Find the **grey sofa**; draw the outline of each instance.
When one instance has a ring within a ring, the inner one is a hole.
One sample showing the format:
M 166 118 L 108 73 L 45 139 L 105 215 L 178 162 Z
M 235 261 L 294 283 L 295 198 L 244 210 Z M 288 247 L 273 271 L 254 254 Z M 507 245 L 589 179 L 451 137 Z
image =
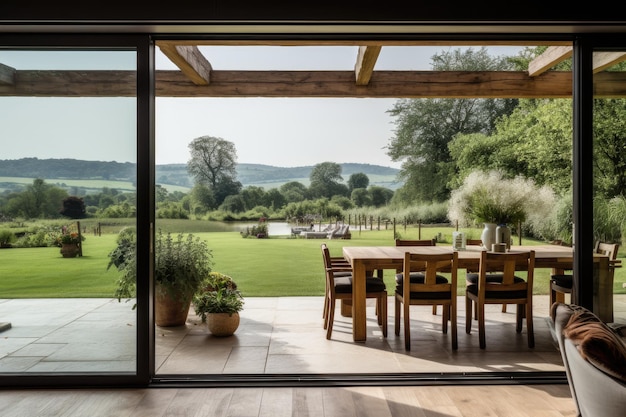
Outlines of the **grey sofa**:
M 572 395 L 578 410 L 578 416 L 587 417 L 626 417 L 626 340 L 621 330 L 609 327 L 590 311 L 580 306 L 555 303 L 551 311 L 555 334 L 559 346 Z

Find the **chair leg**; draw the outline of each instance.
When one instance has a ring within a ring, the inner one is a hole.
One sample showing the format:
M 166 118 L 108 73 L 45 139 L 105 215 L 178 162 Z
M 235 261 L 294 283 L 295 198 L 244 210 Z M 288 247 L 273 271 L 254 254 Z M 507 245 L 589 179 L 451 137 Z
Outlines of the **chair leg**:
M 451 330 L 452 336 L 451 334 L 452 342 L 452 349 L 457 351 L 458 347 L 457 322 L 457 314 L 456 303 L 454 306 L 450 304 L 449 309 L 450 313 L 449 314 Z
M 380 299 L 380 314 L 379 319 L 382 319 L 382 328 L 383 336 L 386 338 L 388 335 L 388 314 L 387 309 L 388 309 L 387 305 L 388 299 L 387 294 L 388 293 L 384 292 Z
M 534 337 L 534 329 L 532 311 L 532 302 L 531 304 L 530 302 L 526 304 L 526 321 L 528 336 L 527 334 L 528 340 L 528 347 L 530 348 L 534 348 L 535 344 Z
M 466 296 L 465 300 L 466 310 L 466 333 L 469 334 L 471 333 L 472 317 L 472 301 L 470 298 Z
M 326 338 L 329 339 L 331 338 L 333 325 L 335 308 L 335 300 L 329 300 L 328 319 L 327 317 L 328 322 L 327 327 L 327 333 Z
M 322 317 L 324 319 L 326 319 L 327 315 L 328 303 L 327 290 L 326 292 L 324 302 L 324 307 Z M 326 328 L 326 327 L 327 326 L 323 327 Z
M 328 294 L 325 298 L 325 303 L 324 322 L 324 329 L 326 329 L 328 328 L 329 318 L 329 311 L 330 307 L 329 303 L 329 299 Z
M 449 305 L 442 305 L 442 333 L 447 334 L 448 327 L 449 313 L 450 315 Z
M 410 319 L 409 312 L 410 304 L 405 302 L 403 302 L 404 318 L 404 330 L 405 344 L 405 348 L 407 351 L 411 349 L 410 332 Z
M 479 304 L 481 305 L 478 305 L 478 312 L 479 334 L 479 344 L 481 349 L 485 349 L 486 345 L 486 339 L 485 332 L 486 334 L 485 323 L 485 306 L 484 304 Z
M 517 333 L 521 333 L 522 329 L 522 323 L 524 315 L 524 309 L 525 305 L 523 304 L 519 304 L 515 307 L 517 307 L 516 312 L 516 331 Z
M 394 318 L 395 316 L 394 323 L 394 331 L 396 336 L 399 336 L 400 332 L 400 312 L 401 314 L 400 302 L 397 295 L 394 295 L 395 305 L 395 313 Z
M 507 304 L 502 304 L 502 312 L 505 313 L 507 312 Z
M 432 314 L 435 315 L 437 314 L 437 305 L 433 305 L 432 308 Z

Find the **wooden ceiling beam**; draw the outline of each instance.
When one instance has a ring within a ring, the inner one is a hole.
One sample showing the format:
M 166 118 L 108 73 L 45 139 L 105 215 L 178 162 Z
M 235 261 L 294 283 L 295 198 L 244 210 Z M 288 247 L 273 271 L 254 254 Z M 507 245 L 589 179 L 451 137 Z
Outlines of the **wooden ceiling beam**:
M 593 52 L 593 72 L 596 73 L 603 71 L 608 68 L 609 68 L 622 61 L 626 60 L 626 53 L 622 52 Z
M 16 70 L 14 68 L 7 66 L 3 64 L 0 64 L 0 85 L 13 85 L 14 83 Z
M 367 85 L 371 78 L 374 68 L 382 47 L 380 46 L 360 46 L 358 51 L 357 60 L 355 66 L 356 85 Z
M 557 47 L 548 47 L 544 53 L 537 57 L 529 63 L 528 71 L 530 76 L 537 76 L 547 71 L 561 62 L 572 57 L 573 51 L 572 46 L 559 46 Z M 598 73 L 622 61 L 626 60 L 626 53 L 622 52 L 593 52 L 593 72 Z
M 526 72 L 385 71 L 374 71 L 368 86 L 356 86 L 353 71 L 213 71 L 210 85 L 200 86 L 193 84 L 181 71 L 156 71 L 156 97 L 267 97 L 406 98 L 572 98 L 572 72 L 549 71 L 538 77 L 529 77 Z M 132 71 L 60 71 L 16 70 L 14 85 L 0 85 L 0 96 L 91 97 L 136 97 L 136 73 Z M 626 98 L 626 72 L 601 72 L 594 77 L 594 94 L 598 97 Z
M 567 46 L 550 46 L 539 56 L 534 59 L 529 63 L 528 70 L 529 76 L 534 77 L 542 74 L 561 62 L 571 57 L 573 52 L 572 45 Z
M 177 44 L 160 44 L 159 46 L 164 55 L 168 57 L 195 85 L 208 85 L 210 82 L 210 76 L 212 69 L 210 62 L 205 58 L 197 46 L 175 45 Z

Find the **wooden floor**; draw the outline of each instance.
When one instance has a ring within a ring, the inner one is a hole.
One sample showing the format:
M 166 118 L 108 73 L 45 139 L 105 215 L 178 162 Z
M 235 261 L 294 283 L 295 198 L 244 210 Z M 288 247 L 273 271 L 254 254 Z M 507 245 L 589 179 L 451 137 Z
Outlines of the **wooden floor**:
M 575 416 L 576 411 L 567 385 L 512 385 L 500 386 L 479 385 L 475 386 L 365 387 L 323 388 L 236 388 L 212 389 L 194 388 L 172 389 L 161 388 L 98 390 L 12 390 L 0 391 L 0 416 L 5 417 L 35 417 L 52 416 L 75 417 L 144 417 L 179 416 L 261 417 L 302 416 L 325 417 L 335 416 L 384 417 L 390 416 L 431 417 L 460 416 L 546 417 Z

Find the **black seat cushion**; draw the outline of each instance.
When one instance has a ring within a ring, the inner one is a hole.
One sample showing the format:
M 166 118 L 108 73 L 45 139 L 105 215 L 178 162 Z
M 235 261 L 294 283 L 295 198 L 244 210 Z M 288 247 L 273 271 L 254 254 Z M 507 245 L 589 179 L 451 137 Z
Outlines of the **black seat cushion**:
M 450 298 L 450 292 L 411 292 L 410 298 L 415 299 L 435 299 Z M 425 280 L 425 275 L 421 272 L 412 272 L 410 275 L 410 282 L 413 284 L 424 284 Z M 404 274 L 400 273 L 396 275 L 396 288 L 395 290 L 398 295 L 403 295 L 403 275 Z M 449 282 L 447 278 L 440 275 L 436 275 L 436 284 L 445 284 Z
M 335 277 L 335 293 L 352 293 L 352 276 L 345 276 L 341 277 Z M 379 278 L 375 277 L 366 277 L 366 292 L 378 292 L 385 291 L 386 287 L 383 280 Z
M 485 291 L 485 297 L 487 298 L 508 299 L 512 299 L 523 298 L 527 296 L 527 290 L 515 290 L 513 291 Z M 477 296 L 478 294 L 478 284 L 471 284 L 466 287 L 467 292 Z
M 411 272 L 410 275 L 410 283 L 424 283 L 425 277 L 424 272 Z M 399 273 L 395 275 L 396 282 L 396 286 L 403 286 L 403 273 Z M 436 279 L 436 284 L 449 283 L 446 277 L 437 274 Z
M 551 277 L 551 281 L 558 286 L 563 288 L 567 288 L 571 289 L 573 286 L 573 277 L 572 275 L 564 274 L 560 274 L 556 275 L 552 275 Z
M 486 281 L 489 283 L 501 283 L 503 279 L 503 275 L 496 273 L 486 273 Z M 470 284 L 477 284 L 479 275 L 478 273 L 466 273 L 466 281 Z M 523 278 L 516 276 L 514 278 L 514 282 L 524 282 Z

